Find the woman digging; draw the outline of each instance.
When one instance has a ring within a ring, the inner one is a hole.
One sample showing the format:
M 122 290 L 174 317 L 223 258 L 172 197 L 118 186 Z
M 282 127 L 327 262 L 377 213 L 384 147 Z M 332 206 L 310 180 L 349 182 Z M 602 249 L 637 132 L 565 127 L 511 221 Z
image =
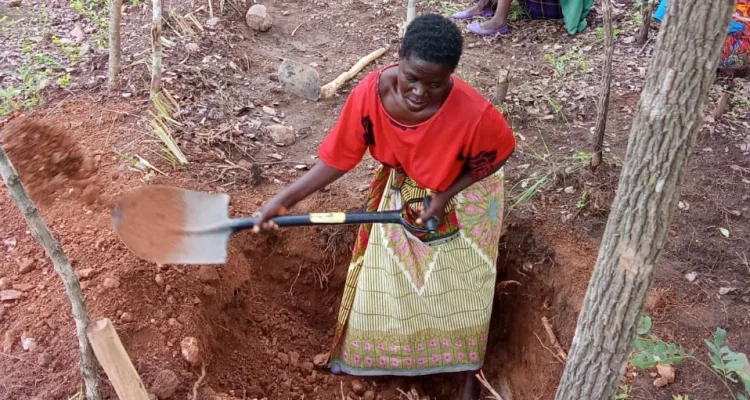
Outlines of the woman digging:
M 346 174 L 360 162 L 367 150 L 381 165 L 371 181 L 366 211 L 396 210 L 410 200 L 431 196 L 429 208 L 409 208 L 411 222 L 421 226 L 433 216 L 440 223 L 434 233 L 414 233 L 399 225 L 372 224 L 360 227 L 347 278 L 329 365 L 333 372 L 364 376 L 386 375 L 413 376 L 442 373 L 465 373 L 465 381 L 461 399 L 478 400 L 480 387 L 472 375 L 483 366 L 494 294 L 498 245 L 502 227 L 503 197 L 503 176 L 501 167 L 514 151 L 515 139 L 503 115 L 464 81 L 452 75 L 461 57 L 463 40 L 456 24 L 438 15 L 422 15 L 410 24 L 401 44 L 400 62 L 369 74 L 353 89 L 336 124 L 319 147 L 320 162 L 302 177 L 262 206 L 256 214 L 264 230 L 279 228 L 268 219 L 284 213 L 300 201 Z

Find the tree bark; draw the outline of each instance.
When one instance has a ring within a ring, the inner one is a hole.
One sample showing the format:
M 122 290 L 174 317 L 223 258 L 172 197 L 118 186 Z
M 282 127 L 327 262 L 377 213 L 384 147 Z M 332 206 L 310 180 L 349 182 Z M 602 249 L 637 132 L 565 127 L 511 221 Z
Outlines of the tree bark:
M 110 7 L 109 34 L 109 52 L 108 75 L 108 89 L 113 90 L 116 86 L 116 80 L 121 68 L 121 37 L 120 30 L 122 11 L 122 0 L 112 0 Z
M 637 42 L 639 44 L 644 45 L 648 40 L 651 23 L 652 14 L 654 9 L 654 0 L 643 0 L 647 3 L 643 5 L 642 16 L 642 24 L 638 33 Z
M 54 269 L 63 281 L 66 293 L 71 303 L 80 350 L 80 370 L 86 389 L 86 399 L 91 400 L 101 400 L 98 386 L 97 363 L 91 347 L 86 335 L 86 329 L 88 322 L 88 316 L 83 295 L 76 275 L 58 241 L 54 238 L 41 218 L 36 207 L 30 199 L 4 149 L 0 146 L 0 172 L 7 187 L 11 197 L 25 218 L 31 230 L 33 236 L 43 248 L 53 264 Z
M 584 298 L 569 356 L 557 391 L 556 400 L 597 400 L 613 398 L 631 351 L 637 324 L 652 277 L 653 268 L 667 237 L 685 166 L 694 147 L 701 126 L 708 94 L 715 77 L 720 53 L 734 6 L 734 0 L 718 0 L 708 3 L 703 0 L 670 0 L 665 21 L 660 29 L 654 54 L 631 129 L 629 143 L 616 197 L 612 206 L 593 274 Z
M 162 60 L 162 46 L 160 42 L 162 26 L 162 7 L 161 0 L 152 0 L 152 25 L 151 29 L 152 49 L 152 74 L 150 88 L 152 94 L 156 93 L 161 90 Z
M 594 170 L 599 166 L 602 160 L 602 153 L 607 121 L 609 100 L 610 96 L 612 75 L 612 65 L 614 46 L 612 20 L 612 0 L 603 0 L 604 41 L 605 51 L 605 60 L 602 71 L 602 85 L 597 107 L 597 119 L 595 127 L 595 138 L 594 153 L 590 165 L 591 169 Z

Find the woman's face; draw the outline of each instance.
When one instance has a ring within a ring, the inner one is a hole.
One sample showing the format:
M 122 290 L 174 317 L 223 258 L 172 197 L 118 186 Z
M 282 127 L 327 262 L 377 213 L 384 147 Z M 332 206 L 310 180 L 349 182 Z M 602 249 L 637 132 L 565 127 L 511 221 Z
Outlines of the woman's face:
M 409 57 L 400 60 L 398 78 L 398 90 L 403 99 L 407 110 L 411 112 L 419 112 L 434 106 L 439 106 L 444 100 L 450 88 L 451 82 L 451 75 L 453 70 L 441 65 L 432 63 L 413 57 Z

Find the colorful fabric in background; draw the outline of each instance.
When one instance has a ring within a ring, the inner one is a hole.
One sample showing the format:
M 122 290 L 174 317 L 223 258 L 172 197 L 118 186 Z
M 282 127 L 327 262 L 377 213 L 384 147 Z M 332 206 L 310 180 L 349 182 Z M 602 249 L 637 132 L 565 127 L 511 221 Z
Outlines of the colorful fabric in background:
M 561 5 L 559 0 L 519 0 L 519 4 L 524 11 L 531 19 L 536 20 L 553 19 L 551 20 L 561 19 L 564 17 Z
M 563 12 L 565 27 L 569 34 L 573 35 L 581 32 L 588 26 L 586 19 L 594 3 L 594 0 L 560 0 L 560 4 Z
M 722 51 L 718 67 L 725 70 L 736 71 L 750 68 L 750 0 L 737 0 L 734 16 L 728 29 L 728 33 Z M 668 0 L 661 0 L 652 18 L 658 22 L 662 22 L 667 11 Z
M 478 182 L 456 195 L 447 208 L 446 219 L 434 237 L 420 239 L 399 225 L 375 224 L 360 227 L 347 277 L 329 366 L 332 371 L 364 376 L 373 375 L 415 376 L 428 374 L 479 370 L 484 363 L 496 278 L 496 262 L 503 218 L 503 169 Z M 425 196 L 427 192 L 402 172 L 384 166 L 378 170 L 371 184 L 368 199 L 367 211 L 396 210 L 411 199 Z

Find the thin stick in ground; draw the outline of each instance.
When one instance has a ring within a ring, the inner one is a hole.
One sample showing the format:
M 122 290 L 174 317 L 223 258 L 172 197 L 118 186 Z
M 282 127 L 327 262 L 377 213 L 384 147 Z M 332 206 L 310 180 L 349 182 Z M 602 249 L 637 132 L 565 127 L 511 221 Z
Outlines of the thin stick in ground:
M 120 30 L 122 11 L 122 0 L 112 0 L 110 7 L 109 34 L 109 52 L 108 75 L 108 89 L 113 90 L 116 85 L 116 79 L 120 71 L 121 65 L 121 46 L 120 39 L 121 37 Z
M 4 150 L 0 146 L 0 172 L 7 187 L 11 198 L 19 209 L 30 227 L 32 235 L 43 248 L 52 262 L 55 271 L 63 281 L 66 294 L 71 303 L 72 311 L 75 323 L 80 352 L 80 370 L 86 389 L 86 399 L 91 400 L 100 400 L 101 396 L 99 390 L 96 360 L 86 334 L 88 319 L 84 298 L 80 287 L 80 283 L 68 259 L 58 241 L 54 238 L 39 214 L 37 209 L 23 186 L 17 173 Z
M 490 392 L 491 396 L 492 399 L 497 400 L 504 400 L 500 394 L 491 386 L 485 377 L 484 373 L 480 369 L 480 373 L 475 374 L 475 378 Z
M 546 333 L 551 346 L 556 350 L 557 356 L 563 360 L 563 361 L 567 359 L 567 354 L 560 345 L 558 340 L 555 335 L 551 325 L 549 321 L 546 317 L 542 317 L 542 322 L 544 326 Z
M 192 400 L 197 400 L 198 398 L 198 391 L 204 380 L 206 375 L 206 371 L 205 362 L 201 364 L 201 374 L 199 378 L 195 383 L 193 386 L 192 396 Z
M 162 5 L 161 0 L 152 0 L 152 24 L 151 29 L 152 51 L 152 74 L 150 86 L 151 93 L 156 94 L 161 88 L 162 64 L 162 47 L 161 43 L 162 17 Z
M 601 164 L 604 138 L 605 134 L 612 77 L 612 63 L 614 46 L 612 22 L 612 0 L 603 0 L 603 13 L 605 42 L 605 62 L 602 71 L 601 91 L 597 107 L 597 121 L 595 127 L 595 140 L 594 153 L 590 165 L 591 169 L 594 170 Z

